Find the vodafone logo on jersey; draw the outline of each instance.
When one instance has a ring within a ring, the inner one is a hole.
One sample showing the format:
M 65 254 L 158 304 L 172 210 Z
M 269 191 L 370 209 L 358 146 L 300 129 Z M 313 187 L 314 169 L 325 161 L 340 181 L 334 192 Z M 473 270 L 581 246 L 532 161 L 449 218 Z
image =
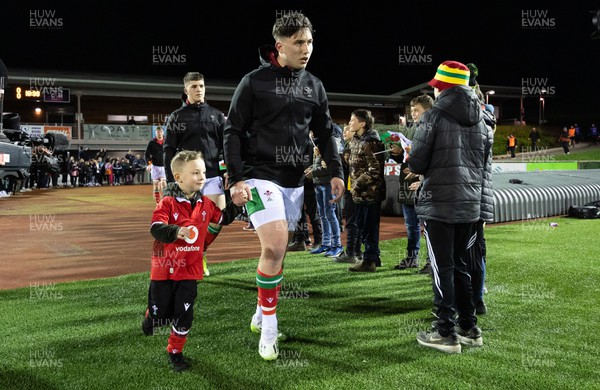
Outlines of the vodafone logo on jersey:
M 187 237 L 183 239 L 189 244 L 191 244 L 195 243 L 198 238 L 199 234 L 198 229 L 197 227 L 192 225 L 187 227 L 190 231 L 190 237 Z

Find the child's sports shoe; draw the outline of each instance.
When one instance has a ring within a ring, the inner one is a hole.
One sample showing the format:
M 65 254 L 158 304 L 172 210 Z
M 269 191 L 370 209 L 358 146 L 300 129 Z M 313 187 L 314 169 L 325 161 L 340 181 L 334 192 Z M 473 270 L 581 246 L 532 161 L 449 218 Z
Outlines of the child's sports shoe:
M 326 257 L 335 258 L 340 256 L 343 252 L 343 247 L 339 246 L 340 247 L 333 247 L 328 251 L 324 253 L 325 258 Z
M 210 276 L 210 274 L 209 270 L 207 266 L 207 261 L 206 256 L 203 256 L 203 272 L 204 276 Z
M 309 253 L 312 254 L 319 254 L 327 252 L 331 250 L 332 248 L 329 246 L 321 246 L 311 250 Z
M 437 330 L 430 332 L 419 332 L 417 335 L 417 339 L 418 343 L 426 347 L 432 348 L 448 353 L 461 353 L 461 345 L 459 341 L 458 335 L 456 333 L 452 333 L 445 337 L 440 335 Z
M 463 329 L 456 325 L 455 330 L 458 336 L 458 338 L 461 344 L 471 346 L 479 347 L 483 345 L 482 335 L 480 328 L 476 326 L 468 330 Z
M 185 360 L 182 353 L 170 353 L 169 355 L 170 361 L 172 368 L 175 372 L 180 372 L 186 370 L 190 368 L 190 364 Z

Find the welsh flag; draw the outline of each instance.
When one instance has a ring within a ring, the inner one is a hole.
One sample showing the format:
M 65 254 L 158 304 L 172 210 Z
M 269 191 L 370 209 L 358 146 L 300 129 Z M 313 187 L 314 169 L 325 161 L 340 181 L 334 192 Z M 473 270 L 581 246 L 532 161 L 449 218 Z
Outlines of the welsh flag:
M 389 131 L 381 135 L 381 139 L 384 143 L 389 144 L 401 144 L 402 149 L 406 150 L 406 148 L 412 145 L 412 141 L 410 140 L 400 132 L 393 132 Z M 406 162 L 409 153 L 404 153 L 404 162 Z
M 219 163 L 219 170 L 226 170 L 227 168 L 227 167 L 224 160 L 220 160 Z

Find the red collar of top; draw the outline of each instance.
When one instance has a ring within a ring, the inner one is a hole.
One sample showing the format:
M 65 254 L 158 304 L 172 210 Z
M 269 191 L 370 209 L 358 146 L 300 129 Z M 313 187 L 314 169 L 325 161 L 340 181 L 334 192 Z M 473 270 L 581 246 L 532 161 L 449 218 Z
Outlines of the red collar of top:
M 284 68 L 277 60 L 277 53 L 274 51 L 273 51 L 268 54 L 269 62 L 276 67 L 280 68 Z M 290 69 L 288 70 L 292 71 L 295 70 L 289 67 L 290 66 L 285 66 L 285 68 Z
M 271 51 L 268 55 L 269 62 L 273 65 L 277 67 L 282 67 L 277 60 L 277 52 L 275 51 Z

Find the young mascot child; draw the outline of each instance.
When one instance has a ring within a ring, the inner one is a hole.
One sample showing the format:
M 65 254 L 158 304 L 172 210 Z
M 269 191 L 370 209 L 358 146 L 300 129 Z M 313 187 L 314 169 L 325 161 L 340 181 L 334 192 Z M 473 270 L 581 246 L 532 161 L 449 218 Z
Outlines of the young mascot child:
M 153 213 L 150 232 L 155 239 L 153 248 L 148 305 L 142 327 L 144 334 L 152 335 L 155 327 L 168 324 L 171 328 L 167 349 L 173 370 L 177 372 L 190 368 L 182 353 L 193 319 L 193 309 L 197 291 L 197 281 L 203 278 L 202 254 L 218 234 L 222 225 L 230 224 L 241 211 L 241 207 L 236 206 L 231 202 L 222 210 L 200 192 L 206 180 L 204 161 L 200 152 L 182 150 L 171 160 L 171 168 L 174 175 L 175 183 L 171 183 L 164 192 L 164 196 Z

